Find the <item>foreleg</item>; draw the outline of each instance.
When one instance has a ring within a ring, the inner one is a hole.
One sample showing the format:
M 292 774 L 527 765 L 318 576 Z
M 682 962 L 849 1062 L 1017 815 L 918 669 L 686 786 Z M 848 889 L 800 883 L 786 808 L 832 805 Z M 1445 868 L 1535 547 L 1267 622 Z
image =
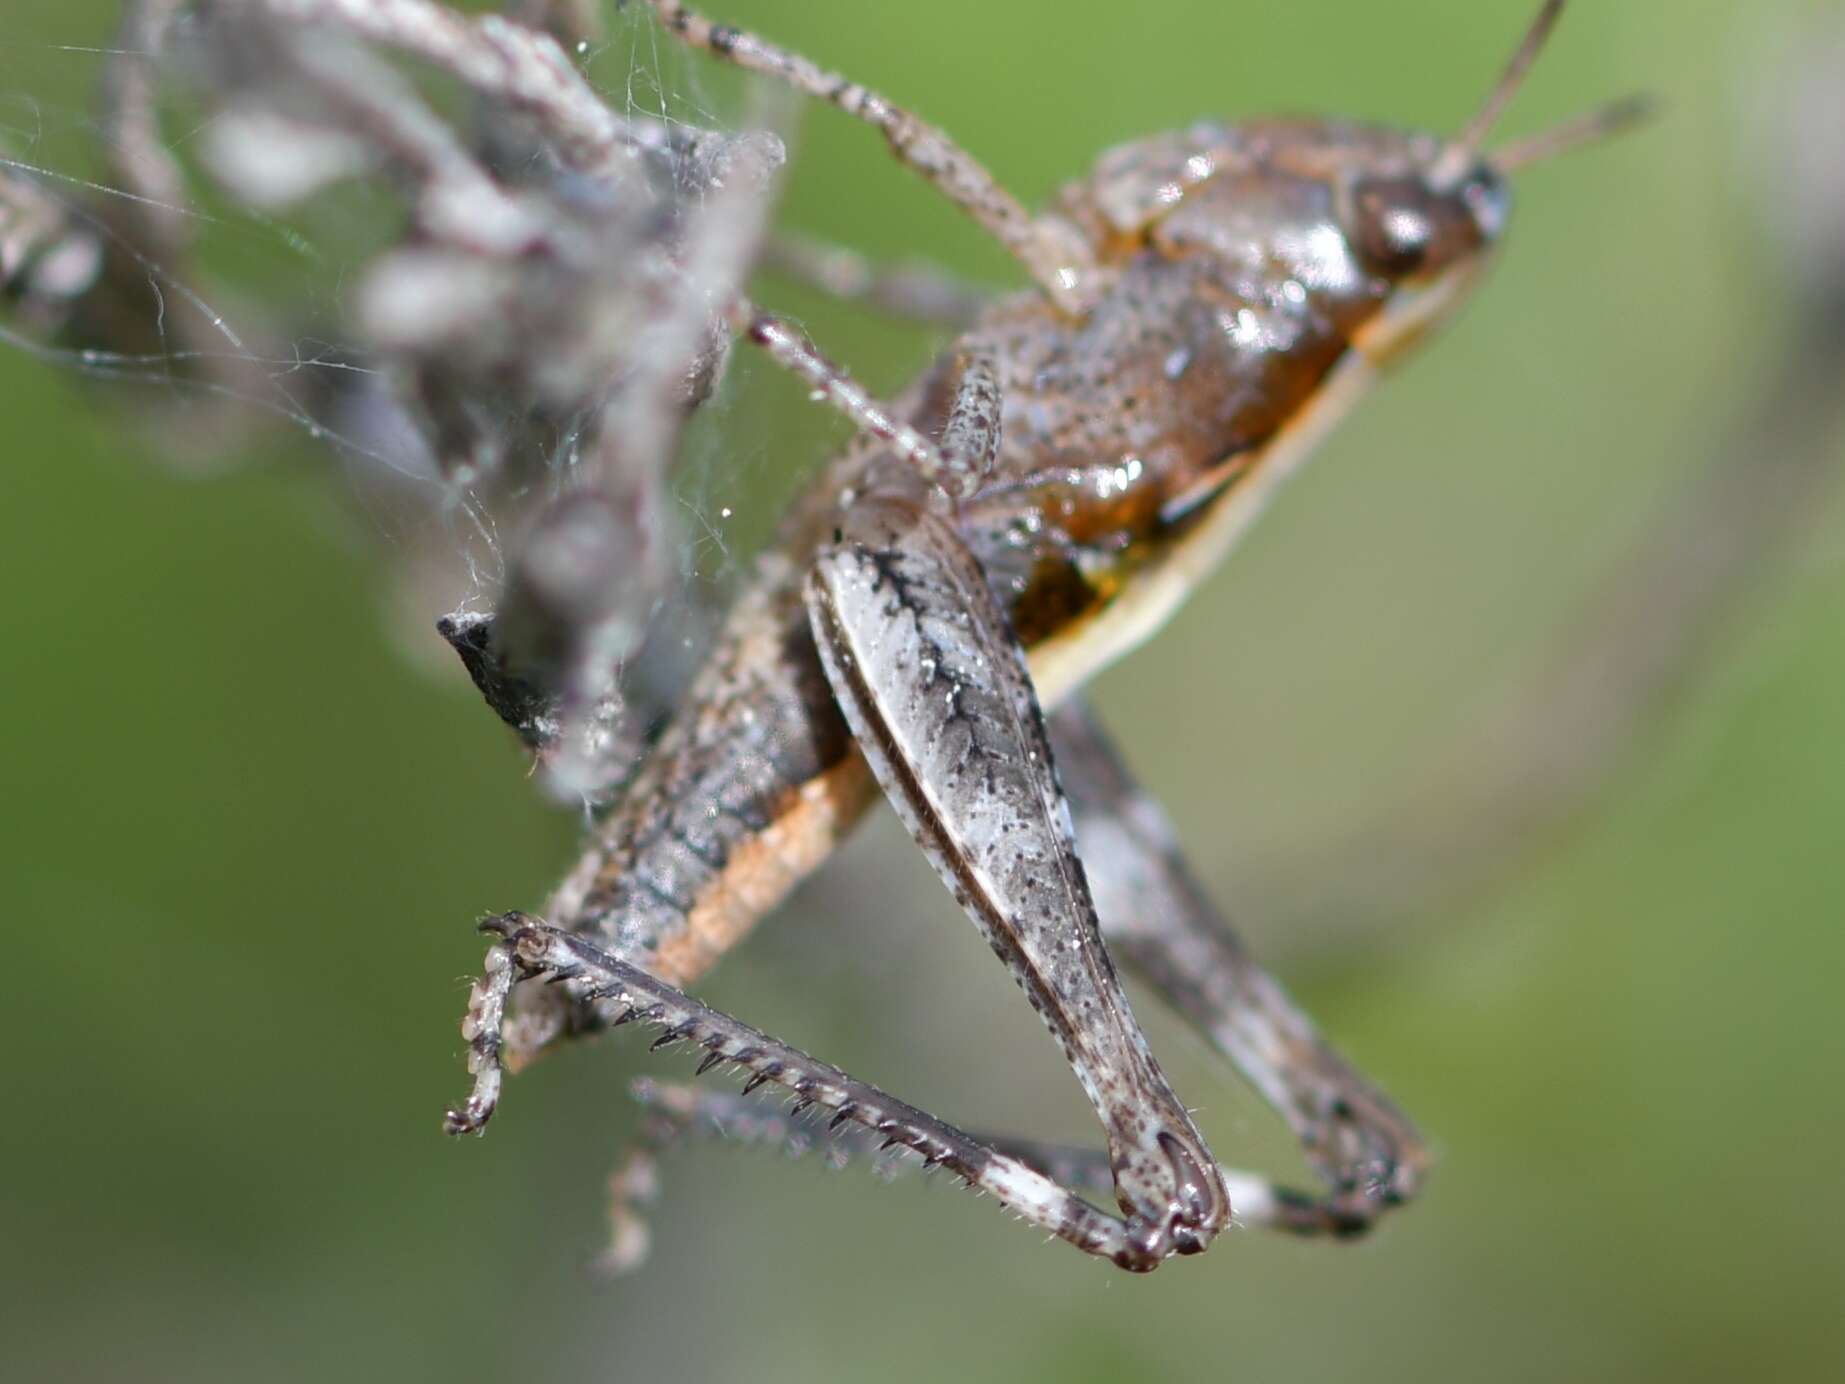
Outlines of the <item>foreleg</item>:
M 992 362 L 977 358 L 964 361 L 954 409 L 940 445 L 903 420 L 873 396 L 844 369 L 826 358 L 800 328 L 783 318 L 740 301 L 733 308 L 734 323 L 747 339 L 808 385 L 815 400 L 827 405 L 852 422 L 859 431 L 882 442 L 912 467 L 918 477 L 952 497 L 972 492 L 990 469 L 999 441 L 999 388 Z

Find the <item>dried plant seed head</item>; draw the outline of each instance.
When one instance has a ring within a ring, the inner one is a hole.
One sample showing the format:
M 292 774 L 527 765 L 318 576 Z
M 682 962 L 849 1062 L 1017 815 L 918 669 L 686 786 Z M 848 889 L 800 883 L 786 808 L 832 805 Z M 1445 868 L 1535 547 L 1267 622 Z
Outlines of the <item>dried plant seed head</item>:
M 542 513 L 519 544 L 499 610 L 496 637 L 506 655 L 544 681 L 562 679 L 591 651 L 584 644 L 612 638 L 618 643 L 632 642 L 635 630 L 608 628 L 623 625 L 633 613 L 624 597 L 632 587 L 643 584 L 648 564 L 643 537 L 608 498 L 596 492 L 578 491 L 561 496 Z

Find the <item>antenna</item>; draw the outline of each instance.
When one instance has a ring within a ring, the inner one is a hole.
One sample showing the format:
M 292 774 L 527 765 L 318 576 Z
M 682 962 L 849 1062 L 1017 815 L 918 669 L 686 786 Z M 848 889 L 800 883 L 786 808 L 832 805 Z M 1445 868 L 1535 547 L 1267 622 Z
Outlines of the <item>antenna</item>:
M 1649 118 L 1656 112 L 1658 103 L 1650 95 L 1636 94 L 1607 104 L 1550 129 L 1506 145 L 1491 154 L 1491 162 L 1500 172 L 1510 172 L 1553 157 L 1558 154 L 1611 137 Z
M 1460 181 L 1479 154 L 1484 141 L 1517 92 L 1524 78 L 1546 43 L 1564 8 L 1566 0 L 1545 0 L 1499 79 L 1478 112 L 1456 138 L 1448 144 L 1430 170 L 1429 182 L 1436 187 L 1450 186 Z

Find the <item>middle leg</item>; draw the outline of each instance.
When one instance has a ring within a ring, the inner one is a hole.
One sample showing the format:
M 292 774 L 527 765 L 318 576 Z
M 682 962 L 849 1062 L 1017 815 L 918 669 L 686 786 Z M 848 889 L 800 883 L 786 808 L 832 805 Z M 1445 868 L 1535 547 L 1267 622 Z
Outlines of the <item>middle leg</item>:
M 684 1140 L 703 1136 L 737 1145 L 778 1149 L 791 1159 L 817 1152 L 829 1168 L 839 1170 L 858 1160 L 884 1179 L 927 1170 L 924 1164 L 859 1127 L 839 1127 L 763 1099 L 682 1083 L 636 1078 L 629 1092 L 645 1112 L 641 1134 L 610 1180 L 612 1243 L 601 1264 L 617 1273 L 636 1266 L 644 1254 L 648 1234 L 641 1210 L 657 1196 L 657 1157 Z M 1370 1221 L 1340 1211 L 1327 1200 L 1277 1185 L 1262 1175 L 1221 1166 L 1218 1171 L 1229 1191 L 1237 1225 L 1281 1230 L 1300 1235 L 1350 1236 L 1368 1230 Z M 1107 1155 L 1099 1150 L 977 1131 L 970 1137 L 1014 1158 L 1070 1190 L 1092 1198 L 1105 1198 L 1113 1191 L 1113 1175 Z

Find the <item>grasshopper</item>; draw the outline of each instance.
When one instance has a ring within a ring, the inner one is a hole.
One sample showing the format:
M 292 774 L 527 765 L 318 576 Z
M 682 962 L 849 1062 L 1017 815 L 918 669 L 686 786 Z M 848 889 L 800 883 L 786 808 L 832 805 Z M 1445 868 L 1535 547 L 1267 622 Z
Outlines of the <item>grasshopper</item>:
M 483 925 L 497 937 L 463 1023 L 477 1084 L 446 1121 L 450 1132 L 481 1130 L 497 1105 L 503 1073 L 566 1037 L 635 1021 L 749 1076 L 742 1096 L 642 1084 L 654 1144 L 700 1128 L 762 1143 L 790 1139 L 816 1106 L 835 1154 L 943 1167 L 1035 1226 L 1130 1271 L 1205 1250 L 1233 1221 L 1347 1236 L 1418 1192 L 1429 1158 L 1412 1124 L 1336 1052 L 1238 942 L 1186 867 L 1160 809 L 1139 790 L 1076 694 L 1089 677 L 1145 640 L 1232 547 L 1272 494 L 1358 396 L 1467 298 L 1505 230 L 1511 171 L 1629 123 L 1638 104 L 1622 102 L 1495 153 L 1483 145 L 1564 8 L 1547 0 L 1479 113 L 1453 138 L 1329 120 L 1207 123 L 1117 147 L 1034 216 L 945 135 L 869 89 L 670 0 L 651 0 L 666 31 L 720 59 L 785 82 L 883 130 L 895 154 L 993 233 L 1036 284 L 987 307 L 911 388 L 880 404 L 784 321 L 740 303 L 736 326 L 858 425 L 857 437 L 795 505 L 729 615 L 708 662 L 541 917 L 511 912 Z M 688 988 L 841 842 L 882 792 L 1048 1027 L 1097 1114 L 1107 1148 L 1093 1152 L 968 1133 L 687 996 Z M 1115 973 L 1117 954 L 1201 1031 L 1290 1123 L 1327 1190 L 1307 1195 L 1219 1165 L 1150 1050 Z M 649 1190 L 645 1151 L 618 1178 L 618 1265 L 638 1259 L 644 1235 L 624 1205 Z M 747 1099 L 765 1083 L 793 1094 L 790 1113 Z

